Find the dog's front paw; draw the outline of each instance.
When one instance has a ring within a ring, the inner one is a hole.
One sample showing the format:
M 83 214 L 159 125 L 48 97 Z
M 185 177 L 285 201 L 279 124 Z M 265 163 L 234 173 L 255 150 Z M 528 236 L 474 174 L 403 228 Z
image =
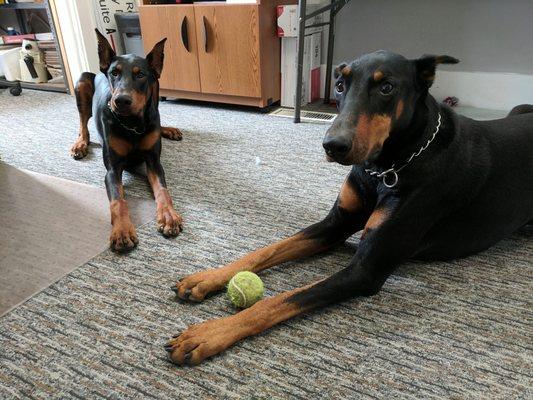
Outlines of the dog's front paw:
M 158 231 L 166 237 L 173 237 L 178 235 L 182 230 L 182 223 L 183 225 L 182 217 L 170 206 L 163 206 L 158 209 L 157 213 L 157 217 Z
M 182 136 L 182 132 L 179 129 L 171 127 L 161 127 L 161 135 L 165 138 L 171 140 L 175 140 L 177 141 L 182 140 L 183 134 Z
M 126 252 L 131 250 L 138 245 L 138 239 L 136 233 L 134 225 L 129 221 L 127 222 L 118 222 L 113 225 L 112 231 L 110 237 L 110 248 L 117 252 Z
M 233 326 L 231 317 L 224 318 L 207 321 L 203 323 L 191 326 L 180 335 L 174 336 L 165 346 L 169 359 L 174 363 L 178 365 L 197 365 L 207 358 L 222 352 L 233 344 L 238 340 L 238 335 L 235 334 L 240 327 Z
M 180 280 L 173 286 L 171 288 L 179 298 L 186 301 L 199 302 L 203 301 L 208 294 L 217 291 L 223 290 L 232 275 L 225 270 L 220 268 L 218 269 L 211 269 L 206 271 L 202 271 L 188 276 Z
M 88 142 L 80 139 L 79 138 L 71 148 L 70 151 L 71 156 L 75 159 L 81 159 L 85 157 L 88 153 Z

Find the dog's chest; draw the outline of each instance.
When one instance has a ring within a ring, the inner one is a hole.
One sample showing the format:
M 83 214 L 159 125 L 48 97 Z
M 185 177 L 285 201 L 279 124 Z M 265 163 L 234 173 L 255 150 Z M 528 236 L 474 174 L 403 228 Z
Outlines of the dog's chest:
M 144 135 L 140 138 L 135 140 L 129 140 L 121 136 L 111 134 L 108 139 L 109 146 L 114 152 L 120 156 L 124 157 L 133 152 L 140 151 L 142 152 L 151 150 L 160 139 L 160 129 L 156 129 Z

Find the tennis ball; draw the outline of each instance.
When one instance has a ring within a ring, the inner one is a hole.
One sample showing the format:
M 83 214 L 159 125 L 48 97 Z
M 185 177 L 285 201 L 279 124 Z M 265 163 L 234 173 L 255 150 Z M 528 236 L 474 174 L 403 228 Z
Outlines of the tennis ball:
M 259 277 L 255 273 L 247 271 L 242 271 L 233 276 L 233 277 L 229 282 L 227 286 L 227 295 L 235 307 L 242 308 L 247 308 L 251 306 L 263 297 L 264 291 L 263 283 Z

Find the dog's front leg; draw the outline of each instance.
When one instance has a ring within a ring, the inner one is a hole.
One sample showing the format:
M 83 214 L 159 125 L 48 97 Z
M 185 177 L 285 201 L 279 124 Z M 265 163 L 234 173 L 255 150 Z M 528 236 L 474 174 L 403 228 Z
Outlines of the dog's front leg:
M 112 250 L 120 252 L 128 251 L 134 248 L 138 243 L 136 232 L 130 218 L 128 205 L 124 197 L 124 191 L 122 183 L 122 168 L 119 166 L 109 166 L 105 179 L 108 197 L 110 201 L 110 206 L 112 229 L 110 237 L 110 246 Z
M 157 209 L 157 219 L 158 231 L 166 237 L 170 237 L 178 235 L 182 229 L 182 218 L 174 209 L 172 200 L 168 191 L 165 179 L 164 171 L 161 165 L 158 152 L 153 149 L 145 155 L 148 179 L 152 189 L 156 203 Z
M 365 225 L 365 236 L 349 266 L 337 273 L 319 282 L 259 301 L 251 307 L 229 317 L 207 321 L 190 327 L 169 341 L 166 348 L 172 361 L 180 365 L 195 365 L 207 358 L 221 352 L 238 341 L 261 332 L 298 314 L 357 296 L 370 296 L 377 293 L 397 265 L 408 258 L 416 249 L 423 230 L 412 229 L 409 225 L 402 223 L 402 219 L 390 219 L 392 210 L 387 206 L 376 208 Z
M 324 252 L 345 241 L 349 236 L 362 229 L 369 214 L 363 209 L 363 202 L 355 187 L 355 183 L 348 178 L 344 183 L 337 200 L 327 216 L 321 221 L 306 228 L 292 236 L 263 248 L 256 250 L 233 262 L 222 267 L 198 272 L 181 279 L 172 288 L 181 299 L 196 302 L 202 301 L 208 294 L 224 289 L 228 281 L 239 271 L 248 271 L 259 272 L 263 270 L 282 263 Z
M 370 265 L 362 257 L 356 256 L 349 267 L 326 279 L 308 286 L 302 287 L 258 302 L 251 307 L 231 316 L 207 321 L 190 327 L 180 334 L 172 338 L 165 347 L 171 361 L 179 365 L 196 365 L 205 359 L 221 352 L 246 337 L 258 334 L 275 325 L 299 314 L 346 298 L 358 296 L 368 296 L 377 292 L 390 273 L 390 269 L 375 269 Z M 386 254 L 387 249 L 381 251 Z

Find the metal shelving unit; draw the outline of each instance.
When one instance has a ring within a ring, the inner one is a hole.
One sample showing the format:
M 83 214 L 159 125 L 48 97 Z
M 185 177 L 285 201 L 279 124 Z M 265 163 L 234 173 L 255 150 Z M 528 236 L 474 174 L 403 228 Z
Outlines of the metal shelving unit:
M 41 3 L 22 3 L 0 4 L 0 11 L 7 10 L 13 10 L 16 14 L 17 21 L 21 29 L 25 33 L 29 30 L 23 16 L 19 11 L 28 10 L 45 10 L 55 46 L 57 50 L 63 78 L 63 85 L 55 83 L 40 83 L 18 82 L 10 82 L 0 79 L 0 86 L 18 87 L 23 88 L 38 90 L 52 91 L 56 92 L 69 93 L 68 84 L 65 70 L 63 57 L 58 40 L 58 39 L 48 0 L 45 0 Z
M 46 8 L 46 7 L 45 3 L 15 3 L 11 4 L 2 4 L 0 5 L 0 9 L 42 9 Z
M 307 0 L 299 0 L 298 6 L 299 10 L 298 47 L 296 90 L 296 99 L 301 99 L 303 72 L 303 64 L 304 48 L 305 32 L 307 28 L 324 26 L 328 26 L 329 28 L 325 85 L 325 94 L 324 101 L 327 105 L 330 101 L 330 92 L 332 68 L 334 41 L 334 32 L 335 18 L 338 13 L 351 0 L 331 0 L 330 4 L 322 7 L 308 14 L 306 12 Z M 306 25 L 306 22 L 317 15 L 322 14 L 329 11 L 329 21 L 317 24 Z M 300 118 L 301 110 L 301 105 L 299 101 L 296 101 L 294 111 L 294 122 L 297 123 L 301 122 Z

